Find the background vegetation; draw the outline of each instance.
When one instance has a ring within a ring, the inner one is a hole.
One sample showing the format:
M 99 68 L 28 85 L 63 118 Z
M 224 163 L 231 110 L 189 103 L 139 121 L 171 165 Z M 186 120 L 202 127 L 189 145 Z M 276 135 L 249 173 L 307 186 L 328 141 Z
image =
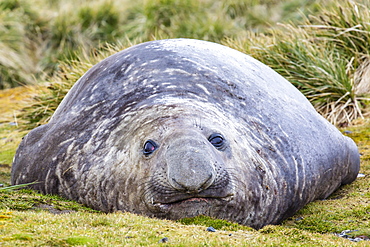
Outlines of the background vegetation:
M 147 41 L 156 38 L 187 37 L 219 42 L 225 37 L 242 37 L 247 30 L 262 31 L 268 28 L 277 21 L 284 20 L 298 21 L 304 17 L 299 12 L 314 11 L 317 5 L 316 1 L 307 1 L 287 0 L 283 1 L 229 0 L 222 1 L 200 0 L 140 0 L 136 1 L 88 0 L 70 0 L 60 1 L 38 0 L 33 1 L 25 0 L 1 0 L 0 5 L 0 49 L 2 53 L 0 64 L 0 87 L 5 88 L 25 84 L 44 79 L 57 71 L 59 62 L 75 59 L 83 52 L 88 53 L 97 48 L 102 44 L 121 42 L 127 40 L 136 43 L 140 41 Z
M 267 64 L 284 76 L 298 88 L 312 103 L 319 112 L 335 125 L 347 125 L 351 120 L 364 116 L 368 99 L 369 83 L 368 79 L 370 26 L 369 2 L 364 0 L 325 1 L 303 0 L 225 0 L 221 1 L 201 0 L 155 0 L 121 1 L 103 0 L 53 1 L 1 0 L 0 5 L 0 89 L 49 81 L 50 88 L 37 98 L 35 103 L 21 118 L 26 121 L 26 129 L 45 123 L 70 87 L 76 81 L 65 77 L 70 68 L 81 67 L 79 77 L 87 69 L 86 64 L 95 63 L 111 53 L 105 51 L 108 45 L 114 52 L 130 45 L 155 39 L 186 37 L 219 42 L 247 53 Z M 100 59 L 91 59 L 92 55 Z
M 351 241 L 333 235 L 344 230 L 356 230 L 350 236 L 368 237 L 370 226 L 370 149 L 368 112 L 370 51 L 370 2 L 366 0 L 148 0 L 31 0 L 0 0 L 0 165 L 0 246 L 62 246 L 157 245 L 164 237 L 169 240 L 162 245 L 187 246 L 233 246 L 237 245 L 258 246 L 351 246 Z M 258 231 L 237 224 L 206 218 L 187 219 L 177 222 L 156 220 L 130 214 L 102 214 L 57 197 L 41 195 L 31 191 L 13 191 L 9 189 L 11 163 L 17 146 L 27 130 L 48 122 L 50 117 L 71 86 L 93 65 L 109 55 L 137 43 L 158 39 L 180 37 L 201 39 L 221 43 L 251 55 L 271 67 L 290 81 L 308 98 L 318 111 L 330 121 L 340 127 L 346 126 L 350 123 L 355 126 L 345 129 L 347 134 L 355 140 L 361 152 L 361 172 L 365 177 L 358 178 L 354 183 L 343 187 L 326 200 L 311 203 L 280 226 L 268 226 Z M 214 226 L 218 231 L 213 233 L 205 231 L 208 226 Z M 363 241 L 359 246 L 365 246 L 367 242 Z

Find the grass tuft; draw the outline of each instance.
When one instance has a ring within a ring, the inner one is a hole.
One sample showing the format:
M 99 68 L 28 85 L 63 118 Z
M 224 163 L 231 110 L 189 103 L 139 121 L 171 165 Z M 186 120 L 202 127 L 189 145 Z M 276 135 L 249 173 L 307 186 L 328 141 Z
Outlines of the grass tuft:
M 65 240 L 66 243 L 72 246 L 85 245 L 83 246 L 90 245 L 94 245 L 96 244 L 96 240 L 93 238 L 85 236 L 73 236 L 75 237 L 70 237 Z
M 12 236 L 14 240 L 25 240 L 23 241 L 31 240 L 33 239 L 32 235 L 28 234 L 15 234 Z
M 353 1 L 347 0 L 329 8 L 325 5 L 318 5 L 318 10 L 320 14 L 316 17 L 311 16 L 305 19 L 303 24 L 299 25 L 293 24 L 280 24 L 280 29 L 273 29 L 260 36 L 250 32 L 245 39 L 231 39 L 224 41 L 225 44 L 249 54 L 268 65 L 283 76 L 300 90 L 310 101 L 317 111 L 334 124 L 340 126 L 345 126 L 355 119 L 364 117 L 369 99 L 370 83 L 368 77 L 369 73 L 369 63 L 370 17 L 369 6 L 355 4 Z
M 190 218 L 185 218 L 177 220 L 177 222 L 178 222 L 185 225 L 201 225 L 207 227 L 212 227 L 218 230 L 223 230 L 232 231 L 243 230 L 254 231 L 254 229 L 246 226 L 242 226 L 242 225 L 224 220 L 217 219 L 206 216 L 202 215 Z
M 27 187 L 28 186 L 36 183 L 38 182 L 32 182 L 34 183 L 21 184 L 10 186 L 4 187 L 0 187 L 0 192 L 3 191 L 11 191 Z

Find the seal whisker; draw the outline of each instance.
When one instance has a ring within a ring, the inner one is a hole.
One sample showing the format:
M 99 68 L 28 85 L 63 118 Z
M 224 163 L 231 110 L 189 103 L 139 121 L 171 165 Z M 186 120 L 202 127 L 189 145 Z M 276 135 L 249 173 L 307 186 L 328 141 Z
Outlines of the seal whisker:
M 230 177 L 231 184 L 230 185 L 230 186 L 239 187 L 240 187 L 240 185 L 245 188 L 247 187 L 245 186 L 247 186 L 245 182 L 240 179 L 238 174 L 236 170 L 237 169 L 231 168 L 225 168 L 225 170 L 227 170 Z
M 193 119 L 194 125 L 195 127 L 201 130 L 203 130 L 202 123 L 202 119 L 200 115 L 198 119 L 196 118 Z

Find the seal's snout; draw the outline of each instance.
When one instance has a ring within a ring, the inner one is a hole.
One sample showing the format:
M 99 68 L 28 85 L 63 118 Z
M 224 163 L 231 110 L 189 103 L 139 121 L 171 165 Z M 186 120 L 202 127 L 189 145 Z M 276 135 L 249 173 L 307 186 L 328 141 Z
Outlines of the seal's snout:
M 206 189 L 211 186 L 214 182 L 216 175 L 214 166 L 211 161 L 209 155 L 207 158 L 205 150 L 200 151 L 193 148 L 189 150 L 183 151 L 177 152 L 179 151 L 168 152 L 168 155 L 170 158 L 167 163 L 168 167 L 168 181 L 174 189 L 190 194 L 195 194 L 200 192 Z
M 209 188 L 215 181 L 216 177 L 215 160 L 214 153 L 211 149 L 211 145 L 201 137 L 197 138 L 193 136 L 192 138 L 181 136 L 166 150 L 167 178 L 169 183 L 175 190 L 189 194 L 197 194 Z

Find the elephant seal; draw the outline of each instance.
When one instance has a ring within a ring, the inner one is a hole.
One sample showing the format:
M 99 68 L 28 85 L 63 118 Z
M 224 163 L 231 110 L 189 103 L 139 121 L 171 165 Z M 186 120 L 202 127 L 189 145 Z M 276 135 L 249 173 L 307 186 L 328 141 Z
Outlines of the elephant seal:
M 12 168 L 12 184 L 38 182 L 30 187 L 44 193 L 57 194 L 105 212 L 120 210 L 154 217 L 172 219 L 202 215 L 233 221 L 258 229 L 268 224 L 277 224 L 313 200 L 326 198 L 341 185 L 354 181 L 359 171 L 359 155 L 355 143 L 318 114 L 306 98 L 291 84 L 271 69 L 249 56 L 227 47 L 209 42 L 187 39 L 169 39 L 149 42 L 137 45 L 117 53 L 98 63 L 79 79 L 66 96 L 48 123 L 33 130 L 24 138 L 17 151 Z

